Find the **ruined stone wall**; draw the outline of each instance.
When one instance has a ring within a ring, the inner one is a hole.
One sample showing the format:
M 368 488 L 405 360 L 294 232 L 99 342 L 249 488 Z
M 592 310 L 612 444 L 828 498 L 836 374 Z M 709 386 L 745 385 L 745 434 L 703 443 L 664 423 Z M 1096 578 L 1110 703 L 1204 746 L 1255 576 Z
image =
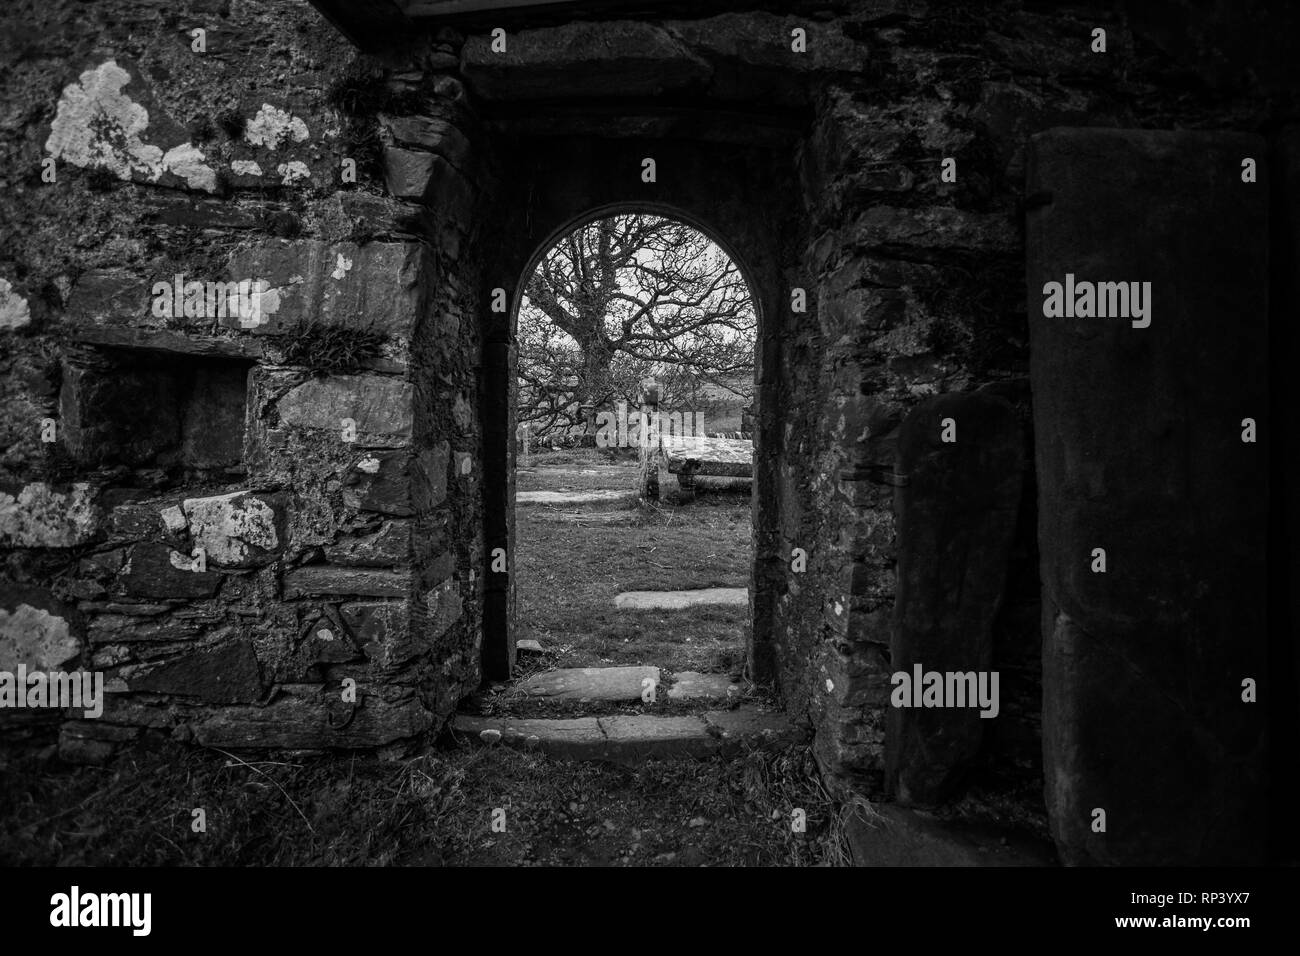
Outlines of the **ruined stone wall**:
M 364 60 L 312 9 L 293 2 L 53 3 L 6 7 L 0 268 L 0 541 L 5 550 L 0 662 L 104 669 L 113 692 L 104 719 L 68 726 L 64 742 L 90 756 L 145 726 L 219 746 L 376 746 L 432 729 L 479 680 L 481 633 L 507 628 L 508 586 L 485 569 L 485 550 L 509 541 L 508 319 L 485 308 L 494 287 L 515 296 L 521 265 L 551 231 L 591 206 L 636 201 L 643 143 L 662 144 L 660 203 L 701 214 L 759 275 L 763 305 L 754 605 L 758 675 L 774 674 L 790 711 L 812 718 L 822 767 L 883 792 L 889 679 L 906 606 L 960 606 L 962 593 L 985 595 L 963 611 L 1003 677 L 1001 718 L 983 740 L 983 764 L 1033 781 L 1041 771 L 1040 615 L 1024 261 L 1025 177 L 1028 137 L 1053 126 L 1262 130 L 1294 113 L 1294 18 L 1274 5 L 996 3 L 789 3 L 781 12 L 670 5 L 661 16 L 552 25 L 512 19 L 510 54 L 496 57 L 483 24 L 437 29 L 385 45 L 383 61 Z M 961 487 L 942 478 L 911 485 L 906 460 L 934 463 L 923 443 L 900 459 L 900 436 L 954 396 L 997 413 L 999 439 L 1020 440 L 1018 501 L 999 503 L 1003 534 L 973 535 L 961 586 L 928 574 L 940 557 L 899 536 L 896 514 L 927 514 L 923 490 Z M 153 308 L 152 284 L 184 279 L 261 279 L 258 323 Z M 793 288 L 808 291 L 808 312 L 791 311 Z M 807 52 L 790 49 L 793 27 L 806 29 Z M 906 619 L 917 633 L 952 625 Z M 490 668 L 508 674 L 508 642 Z M 1106 52 L 1091 50 L 1097 27 L 1106 29 Z
M 781 479 L 783 545 L 809 549 L 808 574 L 789 573 L 777 620 L 787 693 L 796 709 L 807 706 L 818 728 L 817 749 L 822 765 L 882 793 L 892 643 L 898 630 L 896 498 L 911 493 L 898 469 L 897 440 L 907 414 L 930 396 L 973 391 L 999 396 L 1013 406 L 1024 434 L 1021 504 L 1009 546 L 988 546 L 967 556 L 1006 575 L 991 629 L 992 666 L 1002 673 L 1003 712 L 985 738 L 983 764 L 1031 781 L 1041 770 L 1039 587 L 1024 281 L 1024 191 L 1025 150 L 1030 135 L 1053 126 L 1258 129 L 1295 110 L 1294 86 L 1278 71 L 1280 36 L 1294 31 L 1277 11 L 1144 4 L 1088 10 L 999 4 L 982 11 L 895 3 L 849 15 L 847 30 L 867 50 L 868 70 L 858 79 L 826 85 L 801 156 L 803 191 L 815 237 L 805 259 L 808 282 L 817 288 L 818 322 L 794 326 L 785 346 L 782 369 L 792 402 Z M 1107 32 L 1106 53 L 1091 52 L 1092 31 L 1099 26 Z M 956 182 L 943 182 L 941 161 L 956 159 Z M 956 601 L 956 594 L 916 592 L 934 602 Z
M 64 753 L 93 759 L 143 726 L 209 745 L 301 748 L 379 746 L 434 727 L 478 681 L 479 510 L 477 503 L 476 327 L 463 292 L 444 280 L 469 229 L 468 210 L 449 201 L 453 173 L 427 184 L 455 136 L 454 92 L 412 63 L 404 72 L 359 60 L 348 42 L 305 3 L 10 3 L 4 14 L 3 222 L 0 399 L 0 543 L 5 555 L 0 601 L 0 669 L 96 669 L 107 676 L 104 716 L 64 726 Z M 187 302 L 184 283 L 258 281 L 249 309 L 223 315 L 200 295 Z M 384 122 L 389 111 L 427 117 L 423 125 Z M 156 294 L 155 282 L 182 285 L 175 302 Z

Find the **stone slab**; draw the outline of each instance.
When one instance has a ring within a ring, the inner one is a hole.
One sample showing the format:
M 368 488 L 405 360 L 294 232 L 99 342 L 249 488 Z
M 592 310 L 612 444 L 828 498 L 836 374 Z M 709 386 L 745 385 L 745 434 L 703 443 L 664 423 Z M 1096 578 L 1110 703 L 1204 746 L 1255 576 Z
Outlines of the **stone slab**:
M 469 37 L 461 52 L 461 72 L 474 92 L 486 99 L 527 99 L 587 95 L 598 89 L 606 96 L 652 96 L 705 81 L 711 73 L 710 66 L 659 26 L 635 21 L 622 21 L 606 24 L 576 22 L 554 27 L 520 31 L 510 36 L 506 53 L 491 50 L 491 38 L 486 33 Z
M 993 623 L 1001 605 L 1012 541 L 1019 517 L 1024 456 L 1022 428 L 1011 405 L 1001 398 L 979 392 L 941 395 L 922 402 L 907 415 L 899 431 L 896 471 L 908 480 L 895 492 L 897 580 L 891 650 L 892 668 L 910 674 L 917 664 L 925 671 L 968 673 L 993 669 Z M 984 733 L 994 721 L 981 717 L 977 707 L 890 708 L 887 712 L 887 786 L 901 805 L 935 806 L 946 799 L 978 756 Z M 944 421 L 953 423 L 956 441 L 944 442 Z
M 523 749 L 531 749 L 567 759 L 637 762 L 648 759 L 693 759 L 737 752 L 744 743 L 766 747 L 783 746 L 800 738 L 784 716 L 743 708 L 734 711 L 682 716 L 628 715 L 558 719 L 524 719 L 460 715 L 455 718 L 452 728 L 479 743 L 496 743 Z
M 717 752 L 720 748 L 719 740 L 710 735 L 704 720 L 697 716 L 659 717 L 651 715 L 621 715 L 597 718 L 606 738 L 606 757 L 616 761 L 633 761 L 654 758 L 703 757 Z
M 652 666 L 625 666 L 598 668 L 568 668 L 534 675 L 521 682 L 514 688 L 513 693 L 531 697 L 542 697 L 560 700 L 640 700 L 643 688 L 643 681 L 648 678 L 653 680 L 657 686 L 660 680 L 660 668 Z
M 453 730 L 470 736 L 475 741 L 482 741 L 480 734 L 486 730 L 497 730 L 502 734 L 501 744 L 524 749 L 536 749 L 549 755 L 571 759 L 601 759 L 604 755 L 606 737 L 595 717 L 568 719 L 532 719 L 486 718 L 458 715 L 453 722 Z
M 733 710 L 706 712 L 703 717 L 710 730 L 720 741 L 724 753 L 730 753 L 744 745 L 757 745 L 766 748 L 780 749 L 803 740 L 804 734 L 790 722 L 785 713 L 761 711 L 754 707 L 741 707 Z
M 631 491 L 611 490 L 593 490 L 578 492 L 536 491 L 516 492 L 516 504 L 577 504 L 607 501 L 631 497 Z
M 674 675 L 672 686 L 668 689 L 668 698 L 673 699 L 725 699 L 742 693 L 742 687 L 725 674 L 711 674 L 689 671 L 683 671 Z
M 746 588 L 706 588 L 675 591 L 631 591 L 616 595 L 614 602 L 616 607 L 631 610 L 677 610 L 702 605 L 748 606 L 748 592 Z
M 1027 191 L 1051 200 L 1026 214 L 1030 344 L 1043 604 L 1043 743 L 1047 805 L 1058 850 L 1068 865 L 1250 865 L 1264 861 L 1265 721 L 1241 697 L 1241 679 L 1267 671 L 1268 472 L 1259 445 L 1242 441 L 1243 417 L 1255 418 L 1261 435 L 1269 435 L 1268 191 L 1240 180 L 1242 158 L 1267 156 L 1267 144 L 1254 134 L 1090 129 L 1054 129 L 1033 137 Z M 1149 282 L 1143 328 L 1128 318 L 1044 316 L 1045 284 Z M 1092 811 L 1105 807 L 1111 833 L 1092 832 Z M 1096 548 L 1105 549 L 1106 571 L 1096 570 Z

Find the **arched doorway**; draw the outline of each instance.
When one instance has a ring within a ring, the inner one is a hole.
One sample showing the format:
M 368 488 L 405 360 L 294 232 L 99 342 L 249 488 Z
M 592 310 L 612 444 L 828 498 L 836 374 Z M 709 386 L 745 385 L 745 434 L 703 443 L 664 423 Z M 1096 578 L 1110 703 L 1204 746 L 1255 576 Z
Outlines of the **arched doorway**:
M 740 688 L 750 619 L 748 594 L 753 552 L 752 420 L 756 405 L 754 360 L 758 317 L 743 268 L 705 232 L 657 209 L 623 206 L 601 209 L 559 230 L 535 255 L 519 285 L 513 320 L 516 373 L 510 380 L 517 428 L 512 446 L 515 456 L 514 547 L 509 561 L 518 647 L 529 652 L 520 670 L 601 668 L 603 679 L 631 679 L 629 668 L 654 669 L 653 681 Z
M 562 139 L 508 142 L 494 229 L 485 229 L 481 301 L 488 303 L 504 289 L 508 310 L 484 309 L 480 404 L 484 438 L 484 553 L 515 554 L 514 497 L 516 419 L 511 391 L 517 370 L 515 318 L 526 276 L 555 239 L 583 221 L 629 208 L 666 216 L 689 225 L 713 239 L 739 267 L 751 291 L 758 322 L 755 386 L 760 412 L 754 424 L 753 560 L 749 584 L 751 627 L 745 650 L 747 675 L 758 684 L 775 680 L 770 614 L 782 576 L 773 567 L 778 562 L 775 463 L 762 449 L 778 443 L 774 410 L 780 407 L 779 328 L 799 245 L 798 218 L 791 207 L 789 156 L 784 150 L 695 142 Z M 488 574 L 484 594 L 483 668 L 485 679 L 508 679 L 515 656 L 515 586 L 508 572 Z M 644 183 L 640 174 L 645 157 L 657 159 L 658 182 Z

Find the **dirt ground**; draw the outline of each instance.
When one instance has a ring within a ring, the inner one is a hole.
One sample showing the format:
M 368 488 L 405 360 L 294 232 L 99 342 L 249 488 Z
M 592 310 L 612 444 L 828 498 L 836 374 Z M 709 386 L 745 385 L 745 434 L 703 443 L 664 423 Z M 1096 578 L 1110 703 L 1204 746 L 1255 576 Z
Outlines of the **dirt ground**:
M 651 761 L 638 767 L 559 761 L 533 754 L 446 740 L 435 752 L 399 761 L 340 756 L 233 756 L 214 750 L 167 744 L 155 749 L 137 747 L 103 768 L 69 767 L 47 757 L 0 750 L 0 865 L 237 866 L 326 865 L 714 865 L 835 865 L 848 860 L 841 815 L 822 790 L 806 750 L 707 760 Z M 796 808 L 804 811 L 806 831 L 798 834 L 792 825 Z M 201 809 L 205 831 L 196 830 Z

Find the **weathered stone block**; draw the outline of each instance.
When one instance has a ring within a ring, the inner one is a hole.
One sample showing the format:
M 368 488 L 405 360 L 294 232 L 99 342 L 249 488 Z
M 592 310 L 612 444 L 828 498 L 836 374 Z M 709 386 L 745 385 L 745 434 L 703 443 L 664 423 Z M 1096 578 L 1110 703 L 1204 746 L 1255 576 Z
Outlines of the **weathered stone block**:
M 417 618 L 420 628 L 432 641 L 444 635 L 452 625 L 461 619 L 463 612 L 463 607 L 458 580 L 449 578 L 425 594 L 421 613 Z
M 406 451 L 372 452 L 364 455 L 345 477 L 344 502 L 349 508 L 396 516 L 410 516 L 413 512 L 411 499 L 410 456 Z
M 130 502 L 113 506 L 104 519 L 109 541 L 135 541 L 147 538 L 164 538 L 171 530 L 163 518 L 163 511 L 175 506 L 162 502 L 147 501 L 149 502 Z
M 664 24 L 665 29 L 684 43 L 693 53 L 707 58 L 786 75 L 790 73 L 858 73 L 865 67 L 866 48 L 845 35 L 839 22 L 825 23 L 755 11 L 730 13 L 698 20 L 669 21 Z M 792 31 L 796 27 L 805 30 L 806 52 L 792 56 Z
M 380 114 L 380 120 L 397 142 L 438 153 L 460 170 L 467 170 L 471 144 L 460 129 L 445 119 L 426 116 L 393 116 Z
M 243 567 L 265 564 L 274 559 L 283 546 L 284 534 L 284 496 L 238 491 L 214 497 L 185 499 L 181 506 L 188 523 L 189 532 L 194 545 L 205 549 L 209 563 L 225 567 Z
M 128 325 L 150 327 L 163 327 L 164 319 L 152 316 L 151 301 L 151 282 L 139 275 L 119 269 L 88 270 L 79 277 L 68 298 L 67 311 L 70 319 L 79 324 L 110 325 Z
M 229 707 L 213 713 L 194 725 L 195 738 L 201 745 L 234 748 L 275 748 L 296 749 L 377 747 L 398 740 L 416 736 L 432 726 L 433 718 L 414 695 L 389 688 L 360 687 L 357 705 L 340 705 L 338 688 L 315 685 L 287 685 L 280 688 L 276 698 L 263 707 Z
M 1242 418 L 1251 417 L 1268 434 L 1267 192 L 1240 180 L 1241 157 L 1266 155 L 1262 139 L 1240 134 L 1063 128 L 1034 137 L 1027 189 L 1051 200 L 1028 214 L 1029 317 L 1044 614 L 1043 730 L 1047 801 L 1053 835 L 1064 862 L 1130 865 L 1245 864 L 1262 859 L 1264 723 L 1258 705 L 1242 704 L 1241 679 L 1265 673 L 1267 587 L 1268 481 L 1260 445 L 1242 442 Z M 1077 281 L 1150 282 L 1145 327 L 1134 327 L 1130 317 L 1050 317 L 1044 314 L 1045 283 Z M 1107 810 L 1107 833 L 1091 831 L 1096 806 Z M 1097 548 L 1105 549 L 1105 572 L 1099 571 Z
M 0 595 L 0 671 L 14 673 L 20 663 L 32 670 L 53 671 L 77 657 L 81 649 L 80 642 L 72 630 L 63 608 L 51 595 L 23 590 L 20 599 L 14 596 L 18 590 L 5 588 L 5 593 Z
M 409 337 L 419 314 L 426 261 L 419 243 L 345 242 L 333 243 L 307 239 L 288 241 L 274 241 L 242 249 L 232 256 L 226 269 L 232 280 L 264 280 L 270 287 L 259 299 L 262 321 L 251 330 L 255 334 L 279 334 L 299 321 L 371 329 L 390 336 Z M 242 329 L 240 317 L 234 316 L 221 320 L 227 328 Z
M 210 570 L 198 571 L 192 570 L 194 558 L 188 554 L 183 554 L 164 544 L 153 542 L 143 542 L 133 546 L 117 580 L 126 594 L 139 597 L 156 598 L 200 599 L 212 597 L 220 586 L 222 575 Z
M 410 626 L 410 609 L 407 601 L 380 601 L 376 602 L 356 602 L 343 605 L 340 610 L 343 619 L 368 660 L 382 669 L 393 669 L 429 651 L 433 645 L 430 636 L 422 629 L 413 630 Z
M 122 614 L 103 614 L 92 619 L 87 628 L 87 637 L 91 644 L 114 644 L 172 642 L 194 640 L 202 634 L 204 628 L 198 621 L 179 618 L 168 618 L 160 620 Z
M 287 573 L 284 579 L 284 594 L 286 599 L 317 595 L 349 595 L 383 597 L 406 597 L 410 590 L 410 574 L 406 571 L 397 571 L 311 566 L 296 569 Z
M 426 511 L 436 507 L 444 502 L 447 494 L 450 447 L 449 442 L 441 441 L 421 449 L 415 459 L 411 487 L 413 504 L 418 511 Z
M 488 35 L 478 33 L 467 40 L 461 53 L 462 73 L 473 90 L 486 99 L 510 97 L 519 99 L 601 95 L 606 97 L 655 95 L 705 81 L 712 73 L 708 64 L 658 26 L 633 20 L 603 23 L 575 22 L 556 27 L 521 31 L 511 36 L 506 54 L 492 52 Z
M 197 648 L 173 660 L 123 669 L 119 674 L 132 692 L 145 691 L 182 697 L 195 697 L 209 703 L 224 704 L 255 702 L 263 696 L 260 669 L 251 644 L 245 640 L 233 640 L 211 647 Z
M 940 396 L 918 405 L 904 420 L 899 437 L 897 470 L 908 482 L 897 489 L 897 586 L 891 660 L 894 671 L 912 675 L 916 664 L 925 672 L 986 673 L 993 663 L 993 622 L 1001 603 L 1020 500 L 1025 441 L 1013 408 L 1001 399 L 979 393 Z M 887 780 L 901 804 L 932 805 L 943 801 L 976 758 L 988 721 L 974 701 L 945 701 L 938 707 L 889 707 Z M 955 441 L 943 441 L 950 424 Z
M 325 558 L 332 564 L 350 566 L 394 567 L 410 560 L 412 526 L 408 520 L 385 521 L 379 530 L 373 533 L 355 537 L 344 537 L 325 547 Z
M 341 435 L 345 418 L 356 424 L 357 441 L 404 441 L 410 438 L 412 414 L 413 385 L 399 379 L 370 375 L 339 375 L 321 379 L 311 379 L 293 388 L 279 400 L 276 407 L 282 423 L 295 428 L 327 430 Z

